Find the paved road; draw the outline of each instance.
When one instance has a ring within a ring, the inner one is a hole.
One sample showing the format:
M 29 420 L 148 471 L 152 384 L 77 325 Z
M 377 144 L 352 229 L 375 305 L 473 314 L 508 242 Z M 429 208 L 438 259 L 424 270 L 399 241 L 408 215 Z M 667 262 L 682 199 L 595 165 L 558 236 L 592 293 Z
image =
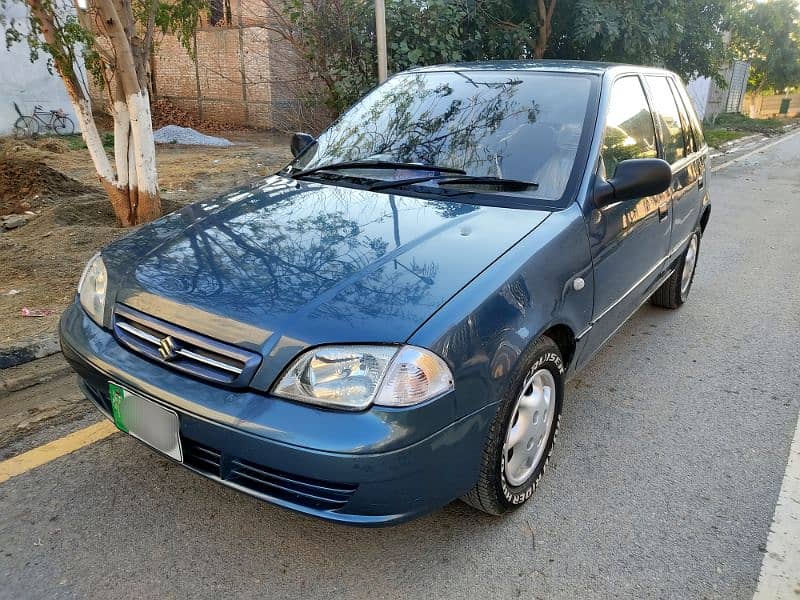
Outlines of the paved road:
M 713 175 L 714 208 L 690 302 L 676 313 L 644 306 L 570 386 L 561 435 L 551 468 L 531 503 L 506 519 L 485 518 L 458 502 L 410 524 L 383 530 L 357 530 L 313 520 L 261 503 L 192 475 L 119 434 L 0 484 L 0 598 L 142 597 L 177 598 L 191 597 L 346 598 L 752 598 L 800 406 L 800 307 L 800 238 L 798 222 L 800 135 Z M 93 415 L 74 422 L 59 422 L 29 437 L 19 437 L 6 447 L 6 456 L 91 423 Z M 53 382 L 49 394 L 75 394 L 68 384 Z

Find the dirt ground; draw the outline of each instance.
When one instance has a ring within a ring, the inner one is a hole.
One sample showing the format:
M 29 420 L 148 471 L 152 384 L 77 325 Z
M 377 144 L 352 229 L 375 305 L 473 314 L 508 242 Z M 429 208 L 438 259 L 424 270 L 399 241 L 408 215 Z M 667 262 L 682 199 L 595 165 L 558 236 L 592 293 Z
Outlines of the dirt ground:
M 25 337 L 55 330 L 60 313 L 73 299 L 80 274 L 88 258 L 100 248 L 129 231 L 117 227 L 109 203 L 99 186 L 88 152 L 84 149 L 72 149 L 63 139 L 44 138 L 24 142 L 12 139 L 0 140 L 0 216 L 15 213 L 25 214 L 30 220 L 26 225 L 0 234 L 0 347 L 8 346 Z M 186 204 L 208 198 L 251 180 L 274 172 L 290 159 L 288 139 L 282 135 L 259 132 L 228 132 L 221 134 L 237 144 L 228 148 L 163 145 L 157 147 L 157 160 L 164 213 L 170 212 Z M 47 316 L 35 317 L 23 316 L 24 309 L 40 309 Z

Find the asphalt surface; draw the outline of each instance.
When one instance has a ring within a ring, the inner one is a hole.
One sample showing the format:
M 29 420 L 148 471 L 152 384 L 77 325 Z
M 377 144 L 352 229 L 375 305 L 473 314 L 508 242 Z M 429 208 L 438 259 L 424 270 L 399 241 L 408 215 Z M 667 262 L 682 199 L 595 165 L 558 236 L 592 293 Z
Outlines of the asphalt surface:
M 0 598 L 198 598 L 225 597 L 308 598 L 752 598 L 800 404 L 800 236 L 798 222 L 800 135 L 711 175 L 712 218 L 701 248 L 697 275 L 689 302 L 677 312 L 644 306 L 569 387 L 560 436 L 551 466 L 531 502 L 515 513 L 500 519 L 483 516 L 457 502 L 430 516 L 394 528 L 374 530 L 355 529 L 298 516 L 218 486 L 164 460 L 121 433 L 0 484 Z M 6 448 L 7 456 L 86 425 L 94 416 L 17 436 Z M 49 384 L 69 396 L 75 392 L 71 378 Z

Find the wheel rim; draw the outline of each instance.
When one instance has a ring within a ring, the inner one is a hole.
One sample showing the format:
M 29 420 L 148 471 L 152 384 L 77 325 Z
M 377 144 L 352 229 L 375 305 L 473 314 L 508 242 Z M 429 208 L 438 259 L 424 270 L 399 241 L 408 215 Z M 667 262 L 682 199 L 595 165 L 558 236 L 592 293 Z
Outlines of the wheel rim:
M 53 127 L 55 132 L 60 135 L 68 135 L 74 132 L 74 125 L 71 120 L 65 117 L 58 117 L 54 120 Z
M 24 117 L 19 119 L 15 125 L 16 132 L 16 137 L 20 138 L 24 138 L 31 137 L 36 133 L 35 122 L 29 117 Z
M 527 377 L 514 407 L 503 447 L 503 453 L 505 460 L 504 475 L 511 486 L 520 486 L 529 478 L 541 461 L 547 445 L 554 420 L 556 392 L 555 379 L 548 369 L 540 369 Z
M 698 244 L 697 235 L 694 233 L 690 241 L 684 261 L 684 263 L 681 280 L 681 296 L 685 298 L 692 280 L 692 276 L 696 265 Z

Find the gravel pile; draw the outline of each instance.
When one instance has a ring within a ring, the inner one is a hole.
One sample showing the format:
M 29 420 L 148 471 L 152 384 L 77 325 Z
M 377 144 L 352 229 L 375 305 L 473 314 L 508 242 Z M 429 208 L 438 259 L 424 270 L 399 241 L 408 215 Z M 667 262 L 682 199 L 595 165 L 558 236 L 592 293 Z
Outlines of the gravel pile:
M 205 135 L 191 128 L 176 126 L 178 125 L 167 125 L 154 132 L 155 143 L 168 144 L 199 145 L 206 146 L 225 147 L 232 146 L 233 143 L 224 138 Z

